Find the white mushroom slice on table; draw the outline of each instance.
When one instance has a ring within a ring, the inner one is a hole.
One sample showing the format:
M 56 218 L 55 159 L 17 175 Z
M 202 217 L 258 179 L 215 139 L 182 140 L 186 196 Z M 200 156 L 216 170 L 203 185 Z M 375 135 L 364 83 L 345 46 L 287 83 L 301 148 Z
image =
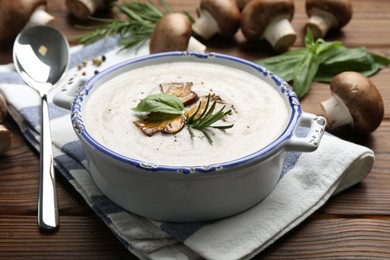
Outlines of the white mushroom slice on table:
M 306 12 L 309 17 L 309 20 L 305 26 L 311 29 L 315 38 L 323 38 L 327 34 L 330 29 L 335 28 L 342 28 L 351 20 L 352 16 L 352 4 L 351 0 L 306 0 L 305 4 Z
M 336 75 L 332 80 L 330 86 L 333 96 L 328 100 L 321 102 L 321 107 L 327 120 L 328 128 L 332 130 L 342 126 L 348 125 L 353 127 L 358 132 L 362 134 L 368 134 L 376 130 L 379 126 L 383 119 L 384 113 L 384 105 L 380 93 L 372 81 L 365 76 L 357 72 L 348 71 Z
M 293 0 L 253 0 L 246 4 L 241 14 L 241 29 L 246 39 L 251 40 L 261 39 L 263 38 L 268 41 L 275 51 L 285 51 L 295 42 L 297 35 L 290 22 L 293 17 L 295 8 Z

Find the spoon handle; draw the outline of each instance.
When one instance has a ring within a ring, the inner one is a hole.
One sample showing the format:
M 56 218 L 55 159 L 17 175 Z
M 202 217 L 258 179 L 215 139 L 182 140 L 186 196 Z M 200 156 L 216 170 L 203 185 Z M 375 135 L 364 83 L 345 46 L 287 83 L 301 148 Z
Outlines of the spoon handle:
M 52 230 L 57 228 L 59 224 L 59 216 L 58 211 L 57 198 L 53 160 L 52 142 L 51 135 L 50 122 L 47 98 L 46 94 L 41 95 L 42 107 L 41 131 L 40 154 L 40 177 L 39 186 L 38 209 L 38 224 L 41 229 L 46 230 Z

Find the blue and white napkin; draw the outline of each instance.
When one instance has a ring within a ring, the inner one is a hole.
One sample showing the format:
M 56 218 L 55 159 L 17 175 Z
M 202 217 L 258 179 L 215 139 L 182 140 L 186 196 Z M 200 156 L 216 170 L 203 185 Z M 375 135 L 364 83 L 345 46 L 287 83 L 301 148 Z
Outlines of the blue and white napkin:
M 248 259 L 259 253 L 304 220 L 324 204 L 330 197 L 359 182 L 371 171 L 374 161 L 374 153 L 369 149 L 337 138 L 329 134 L 325 134 L 317 151 L 310 153 L 287 153 L 286 159 L 280 181 L 270 195 L 257 205 L 241 214 L 221 220 L 207 223 L 166 223 L 149 220 L 126 211 L 108 200 L 95 185 L 86 168 L 86 159 L 81 145 L 73 131 L 70 121 L 69 111 L 50 104 L 50 111 L 56 171 L 71 184 L 81 194 L 88 204 L 107 225 L 129 251 L 142 259 Z M 26 86 L 10 64 L 0 68 L 0 90 L 9 104 L 9 112 L 19 126 L 26 139 L 38 150 L 40 127 L 39 110 L 40 100 L 38 94 Z M 110 38 L 85 47 L 73 47 L 69 74 L 67 78 L 93 74 L 117 62 L 148 53 L 146 45 L 136 49 L 119 51 L 116 39 Z M 92 61 L 93 57 L 104 60 L 100 66 Z

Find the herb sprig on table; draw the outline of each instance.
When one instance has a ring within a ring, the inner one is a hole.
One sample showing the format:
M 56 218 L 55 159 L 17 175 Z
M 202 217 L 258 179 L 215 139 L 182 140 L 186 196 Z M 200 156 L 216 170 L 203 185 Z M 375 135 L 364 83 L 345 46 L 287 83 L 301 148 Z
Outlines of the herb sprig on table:
M 184 106 L 181 100 L 175 96 L 170 94 L 160 94 L 149 95 L 144 99 L 134 108 L 132 110 L 139 113 L 147 113 L 146 121 L 155 122 L 161 121 L 170 120 L 176 116 L 181 115 L 185 116 L 185 120 L 184 123 L 192 138 L 195 137 L 194 130 L 200 130 L 211 145 L 213 141 L 207 130 L 208 128 L 223 129 L 233 128 L 234 124 L 224 125 L 213 125 L 217 122 L 224 118 L 231 113 L 231 109 L 225 111 L 225 106 L 223 106 L 218 110 L 216 109 L 217 105 L 217 101 L 212 99 L 210 93 L 207 97 L 206 102 L 199 101 L 196 109 L 192 112 L 186 113 Z
M 142 42 L 147 40 L 151 35 L 157 22 L 164 16 L 173 12 L 170 6 L 163 0 L 159 0 L 159 6 L 156 5 L 150 2 L 143 2 L 133 1 L 120 3 L 114 2 L 113 5 L 113 10 L 125 17 L 123 18 L 107 18 L 89 17 L 90 20 L 101 23 L 101 25 L 91 26 L 84 26 L 78 25 L 77 27 L 81 29 L 86 29 L 91 31 L 79 36 L 74 39 L 82 44 L 89 44 L 106 37 L 113 35 L 119 35 L 119 41 L 123 48 L 130 48 L 137 45 Z M 184 12 L 192 21 L 193 19 L 188 13 Z
M 308 30 L 305 37 L 305 48 L 288 51 L 279 55 L 255 61 L 257 63 L 265 67 L 286 81 L 291 82 L 294 90 L 299 98 L 303 98 L 308 92 L 313 81 L 329 83 L 334 76 L 344 71 L 355 71 L 361 73 L 366 76 L 371 76 L 381 69 L 390 65 L 390 60 L 386 57 L 374 54 L 370 52 L 364 47 L 351 49 L 344 47 L 340 41 L 328 42 L 322 39 L 314 40 L 312 32 Z

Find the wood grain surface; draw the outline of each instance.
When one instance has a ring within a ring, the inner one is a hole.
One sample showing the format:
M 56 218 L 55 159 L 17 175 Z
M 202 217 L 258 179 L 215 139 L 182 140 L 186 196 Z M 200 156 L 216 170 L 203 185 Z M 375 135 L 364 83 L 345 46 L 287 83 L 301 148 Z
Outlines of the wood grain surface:
M 378 130 L 369 136 L 358 136 L 346 128 L 337 134 L 350 141 L 364 145 L 374 150 L 377 155 L 373 170 L 361 183 L 330 199 L 327 204 L 297 227 L 255 258 L 264 259 L 390 259 L 390 78 L 390 69 L 386 68 L 371 78 L 381 92 L 385 105 L 385 118 Z M 37 226 L 37 204 L 39 156 L 21 135 L 19 130 L 13 119 L 8 116 L 4 124 L 13 131 L 14 139 L 11 149 L 0 157 L 0 259 L 137 259 L 129 253 L 70 185 L 58 175 L 57 182 L 61 224 L 59 230 L 53 233 L 41 233 Z M 352 20 L 341 32 L 331 34 L 326 40 L 340 40 L 348 47 L 365 47 L 373 52 L 390 57 L 390 0 L 352 0 L 354 12 Z M 212 38 L 207 44 L 209 51 L 216 51 L 233 55 L 251 60 L 276 55 L 265 42 L 247 43 L 239 32 L 234 39 Z M 68 13 L 64 0 L 50 0 L 48 4 L 48 11 L 56 17 L 55 26 L 61 29 L 68 38 L 71 44 L 76 44 L 72 38 L 85 32 L 75 28 L 75 24 L 91 24 L 76 19 Z M 302 107 L 307 112 L 321 114 L 319 102 L 331 96 L 328 85 L 315 83 L 308 94 L 302 101 Z M 307 20 L 303 0 L 295 0 L 295 15 L 292 23 L 298 34 L 298 38 L 293 48 L 303 46 L 304 25 Z M 177 11 L 186 10 L 194 15 L 199 0 L 166 0 Z M 10 46 L 3 46 L 0 50 L 0 64 L 11 63 L 12 51 Z

